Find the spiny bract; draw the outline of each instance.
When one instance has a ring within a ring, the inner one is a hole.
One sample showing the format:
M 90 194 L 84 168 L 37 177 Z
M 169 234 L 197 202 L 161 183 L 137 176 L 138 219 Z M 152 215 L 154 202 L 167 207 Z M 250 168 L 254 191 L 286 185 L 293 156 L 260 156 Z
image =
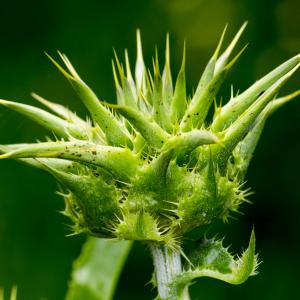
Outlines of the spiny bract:
M 227 104 L 221 107 L 216 102 L 217 94 L 228 73 L 245 48 L 232 58 L 232 53 L 246 25 L 245 23 L 222 54 L 220 52 L 225 30 L 213 55 L 206 66 L 193 96 L 187 97 L 185 75 L 185 46 L 181 67 L 174 87 L 171 76 L 169 46 L 169 39 L 167 35 L 164 69 L 161 74 L 157 53 L 153 60 L 153 72 L 148 71 L 144 64 L 139 30 L 137 34 L 137 56 L 134 78 L 125 50 L 125 66 L 121 64 L 116 54 L 113 64 L 113 71 L 117 95 L 117 105 L 102 103 L 86 83 L 81 79 L 64 53 L 59 55 L 65 65 L 65 69 L 49 56 L 50 60 L 68 80 L 91 114 L 91 120 L 84 121 L 66 108 L 34 94 L 33 97 L 54 113 L 20 103 L 1 100 L 1 104 L 26 116 L 47 128 L 56 136 L 55 141 L 40 142 L 32 144 L 1 145 L 2 158 L 13 158 L 46 171 L 53 175 L 61 185 L 61 195 L 65 198 L 66 208 L 64 213 L 72 219 L 74 233 L 84 232 L 98 237 L 158 242 L 178 250 L 183 235 L 195 228 L 222 219 L 226 221 L 232 212 L 238 211 L 239 205 L 246 200 L 249 191 L 243 189 L 243 179 L 267 117 L 279 107 L 299 94 L 299 90 L 285 97 L 276 98 L 279 90 L 299 67 L 300 55 L 293 57 L 256 82 L 241 94 L 231 96 Z M 255 271 L 254 240 L 253 234 L 247 254 L 251 262 L 249 274 Z M 214 115 L 211 121 L 206 117 L 214 104 Z M 228 256 L 228 268 L 234 269 L 232 257 Z M 221 274 L 226 272 L 213 265 Z M 242 265 L 236 260 L 236 270 Z M 221 247 L 217 242 L 215 247 Z

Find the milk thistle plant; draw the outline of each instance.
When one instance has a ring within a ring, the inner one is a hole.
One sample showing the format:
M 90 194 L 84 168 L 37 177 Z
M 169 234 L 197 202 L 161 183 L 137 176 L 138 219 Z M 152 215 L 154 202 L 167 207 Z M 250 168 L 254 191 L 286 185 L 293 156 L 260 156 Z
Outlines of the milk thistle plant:
M 65 54 L 59 53 L 63 66 L 48 55 L 52 62 L 70 83 L 90 113 L 91 119 L 83 120 L 68 109 L 34 94 L 32 96 L 49 110 L 0 99 L 0 104 L 29 118 L 53 132 L 54 138 L 31 144 L 1 145 L 1 159 L 12 158 L 52 174 L 61 186 L 59 192 L 65 200 L 65 209 L 63 213 L 71 219 L 73 234 L 83 233 L 90 236 L 79 259 L 75 263 L 67 299 L 111 299 L 119 272 L 130 247 L 130 243 L 117 241 L 134 240 L 143 242 L 149 246 L 154 261 L 154 274 L 151 281 L 158 291 L 158 299 L 189 299 L 188 287 L 196 278 L 207 276 L 233 284 L 243 283 L 248 277 L 256 274 L 258 260 L 255 251 L 255 236 L 252 230 L 248 248 L 240 256 L 233 256 L 220 240 L 205 237 L 192 251 L 185 251 L 184 244 L 185 236 L 194 229 L 213 223 L 220 219 L 227 222 L 231 215 L 238 211 L 241 204 L 248 201 L 249 189 L 244 188 L 244 178 L 267 117 L 284 104 L 299 94 L 299 90 L 287 96 L 277 97 L 281 88 L 299 67 L 300 55 L 293 57 L 266 75 L 240 94 L 231 93 L 231 99 L 222 107 L 215 98 L 227 75 L 245 48 L 232 57 L 234 49 L 246 25 L 244 24 L 226 49 L 221 53 L 224 31 L 213 55 L 205 68 L 194 94 L 189 97 L 186 92 L 185 69 L 185 46 L 181 67 L 175 83 L 171 80 L 169 40 L 167 35 L 164 68 L 160 69 L 157 53 L 153 59 L 153 71 L 149 71 L 144 65 L 140 35 L 137 31 L 137 55 L 134 77 L 126 50 L 124 66 L 115 54 L 113 65 L 113 74 L 116 86 L 117 104 L 109 104 L 99 100 L 95 94 L 81 78 Z M 214 109 L 213 117 L 208 118 L 212 105 Z

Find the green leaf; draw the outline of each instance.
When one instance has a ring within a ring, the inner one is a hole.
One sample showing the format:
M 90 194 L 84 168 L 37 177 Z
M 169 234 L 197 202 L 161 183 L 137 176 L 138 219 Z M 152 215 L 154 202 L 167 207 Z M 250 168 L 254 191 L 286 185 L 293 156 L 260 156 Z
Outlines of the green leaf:
M 152 173 L 150 170 L 150 176 L 149 180 L 150 180 L 157 183 L 157 186 L 159 186 L 158 182 L 163 182 L 162 184 L 166 185 L 165 181 L 166 179 L 167 171 L 174 152 L 172 148 L 169 149 L 161 152 L 159 156 L 153 160 L 151 162 L 148 167 L 148 169 L 152 169 Z
M 257 255 L 255 255 L 255 236 L 254 231 L 252 231 L 248 248 L 243 253 L 241 257 L 235 258 L 228 252 L 228 249 L 223 247 L 221 241 L 209 240 L 204 240 L 197 250 L 191 255 L 190 259 L 193 266 L 176 277 L 172 283 L 172 284 L 177 290 L 179 295 L 181 294 L 186 286 L 191 284 L 194 279 L 202 277 L 209 277 L 221 280 L 231 284 L 240 284 L 246 281 L 248 277 L 256 274 L 256 269 L 258 265 Z
M 171 118 L 172 122 L 174 125 L 179 124 L 179 123 L 184 115 L 187 103 L 186 94 L 186 88 L 185 67 L 186 50 L 184 43 L 183 55 L 181 67 L 177 77 L 174 94 L 172 99 L 171 108 Z
M 247 23 L 244 24 L 234 38 L 223 54 L 217 59 L 218 54 L 225 34 L 226 28 L 223 32 L 219 43 L 213 56 L 206 67 L 198 85 L 196 91 L 180 124 L 181 131 L 187 131 L 195 128 L 199 128 L 202 126 L 211 105 L 220 87 L 224 81 L 228 72 L 246 48 L 245 46 L 229 63 L 228 61 L 233 50 Z
M 217 60 L 216 63 L 214 71 L 214 75 L 215 75 L 223 69 L 226 65 L 235 47 L 241 36 L 247 25 L 247 21 L 246 23 L 245 21 L 227 48 Z M 221 38 L 221 42 L 222 41 L 225 33 L 226 27 Z
M 169 134 L 162 129 L 156 122 L 151 120 L 149 116 L 148 118 L 140 112 L 129 107 L 111 105 L 114 109 L 126 118 L 143 137 L 149 145 L 159 149 L 162 147 L 168 138 Z
M 88 238 L 87 242 L 84 245 L 81 253 L 79 257 L 73 264 L 72 279 L 69 285 L 69 289 L 67 293 L 66 300 L 111 300 L 121 271 L 131 247 L 132 242 L 126 241 L 116 241 L 93 238 Z
M 166 40 L 165 59 L 165 64 L 162 76 L 162 91 L 163 103 L 165 107 L 165 109 L 167 112 L 170 108 L 173 92 L 173 86 L 171 73 L 170 64 L 170 53 L 169 38 L 169 34 L 167 34 Z M 169 118 L 169 115 L 165 116 Z
M 291 100 L 295 98 L 300 95 L 300 90 L 298 90 L 294 92 L 285 96 L 280 97 L 275 99 L 269 103 L 265 109 L 265 111 L 268 117 L 270 115 L 278 109 L 283 105 L 287 103 Z
M 222 107 L 213 122 L 211 128 L 213 131 L 217 132 L 225 129 L 237 119 L 254 101 L 256 101 L 260 94 L 268 89 L 276 82 L 294 68 L 300 63 L 300 53 L 282 64 L 263 77 L 241 94 L 236 97 L 232 98 L 227 104 Z
M 158 57 L 157 49 L 155 49 L 155 56 L 153 59 L 153 79 L 150 72 L 149 74 L 150 82 L 151 82 L 149 90 L 150 90 L 149 97 L 149 102 L 151 101 L 153 108 L 152 114 L 154 119 L 157 123 L 161 127 L 168 132 L 172 132 L 171 115 L 171 105 L 173 94 L 173 88 L 171 78 L 169 57 L 168 42 L 168 38 L 167 36 L 166 57 L 166 61 L 162 76 L 160 73 Z
M 197 98 L 202 91 L 209 83 L 212 79 L 214 75 L 215 67 L 216 62 L 222 45 L 224 38 L 226 32 L 227 26 L 225 26 L 218 44 L 215 51 L 213 55 L 206 66 L 202 75 L 200 79 L 195 93 L 193 98 Z
M 256 102 L 251 105 L 230 127 L 226 130 L 224 138 L 224 142 L 227 147 L 232 145 L 236 145 L 237 141 L 241 139 L 252 125 L 257 117 L 263 110 L 267 105 L 275 96 L 282 87 L 293 74 L 299 68 L 300 64 L 293 69 L 281 78 L 276 82 L 265 92 L 258 98 Z
M 114 52 L 116 64 L 119 74 L 121 80 L 122 92 L 120 89 L 118 93 L 122 94 L 122 99 L 121 104 L 123 101 L 123 105 L 124 105 L 137 109 L 137 97 L 135 85 L 133 81 L 129 63 L 128 54 L 125 50 L 126 70 L 127 75 L 126 77 L 122 66 L 119 61 L 118 57 L 115 51 Z M 115 74 L 114 66 L 113 64 L 113 71 Z M 115 77 L 118 75 L 114 75 Z M 117 87 L 117 83 L 116 81 L 116 85 Z M 118 91 L 118 86 L 117 89 Z
M 124 181 L 128 181 L 130 177 L 135 175 L 140 162 L 139 161 L 138 157 L 131 153 L 128 148 L 123 148 L 98 145 L 87 142 L 49 142 L 34 144 L 28 144 L 13 151 L 5 154 L 0 155 L 0 159 L 11 158 L 35 158 L 39 157 L 52 158 L 61 158 L 69 160 L 76 161 L 98 166 L 106 170 L 115 176 L 119 180 Z
M 230 157 L 231 153 L 236 146 L 246 135 L 253 127 L 257 118 L 267 105 L 271 102 L 282 87 L 293 74 L 299 68 L 300 64 L 298 64 L 291 70 L 286 74 L 279 79 L 268 89 L 239 117 L 230 127 L 226 129 L 224 136 L 223 142 L 225 147 L 217 146 L 212 148 L 213 157 L 220 169 L 221 173 L 224 173 L 227 165 L 228 158 Z
M 142 47 L 140 32 L 140 30 L 137 30 L 136 36 L 137 42 L 137 56 L 135 70 L 135 81 L 138 94 L 139 95 L 145 91 L 146 87 L 146 70 L 143 58 Z
M 8 108 L 13 110 L 26 116 L 37 123 L 51 131 L 58 136 L 64 138 L 68 139 L 70 135 L 76 138 L 81 139 L 89 139 L 87 128 L 71 123 L 56 116 L 48 112 L 33 106 L 15 102 L 0 99 L 0 104 Z
M 80 165 L 80 164 L 68 160 L 52 158 L 41 158 L 37 159 L 33 158 L 17 158 L 17 160 L 27 165 L 40 169 L 47 171 L 49 170 L 45 169 L 45 165 L 51 166 L 50 167 L 60 171 L 65 171 L 71 172 L 79 169 Z M 0 154 L 5 154 L 16 150 L 23 147 L 28 146 L 28 144 L 16 144 L 12 145 L 0 145 Z
M 162 128 L 167 129 L 168 125 L 168 122 L 166 118 L 166 114 L 165 105 L 163 102 L 163 87 L 162 78 L 160 73 L 158 56 L 157 49 L 156 47 L 155 52 L 155 57 L 153 60 L 153 73 L 152 88 L 151 101 L 153 105 L 153 115 L 154 119 Z
M 56 114 L 62 118 L 70 122 L 75 124 L 79 124 L 86 127 L 88 125 L 87 122 L 86 122 L 70 110 L 64 106 L 57 103 L 52 102 L 40 96 L 35 93 L 31 93 L 31 96 L 36 100 L 51 110 Z
M 58 171 L 67 172 L 72 172 L 76 173 L 83 168 L 87 167 L 85 166 L 84 166 L 79 163 L 72 161 L 63 159 L 51 158 L 19 158 L 15 159 L 27 165 L 43 170 L 47 172 L 49 171 L 47 167 L 45 166 L 47 166 L 54 169 Z M 13 144 L 11 145 L 0 145 L 0 154 L 3 154 L 11 152 L 30 145 L 31 144 Z
M 114 219 L 115 221 L 118 215 L 120 216 L 119 200 L 121 196 L 114 184 L 107 183 L 101 174 L 94 175 L 91 171 L 80 174 L 75 174 L 54 169 L 48 165 L 45 165 L 45 168 L 48 168 L 48 172 L 52 174 L 67 190 L 73 194 L 76 204 L 80 210 L 80 222 L 84 230 L 93 236 L 102 237 L 111 237 L 110 232 L 110 226 Z
M 124 105 L 124 93 L 119 81 L 114 61 L 112 59 L 112 68 L 114 80 L 116 89 L 117 103 L 120 105 Z
M 227 74 L 228 69 L 226 68 L 211 80 L 201 91 L 198 95 L 195 94 L 193 98 L 189 104 L 187 109 L 181 121 L 180 126 L 181 131 L 186 132 L 192 129 L 201 127 L 205 119 L 211 105 L 221 85 L 225 79 Z
M 177 134 L 176 136 L 170 138 L 166 143 L 162 150 L 167 151 L 174 148 L 175 156 L 178 161 L 184 161 L 185 158 L 189 159 L 191 152 L 199 146 L 204 145 L 219 143 L 221 143 L 220 139 L 214 134 L 205 130 L 201 130 L 195 129 L 189 132 Z
M 253 127 L 247 134 L 245 138 L 240 142 L 238 144 L 233 151 L 234 163 L 233 169 L 234 175 L 238 175 L 242 181 L 245 176 L 254 152 L 261 135 L 267 119 L 270 115 L 283 105 L 296 97 L 300 94 L 300 89 L 288 95 L 272 100 L 258 117 Z
M 98 124 L 105 134 L 108 142 L 110 145 L 125 146 L 133 146 L 129 136 L 124 127 L 118 121 L 115 117 L 108 109 L 103 106 L 93 91 L 81 79 L 68 59 L 65 55 L 59 53 L 63 61 L 68 69 L 69 73 L 62 68 L 51 56 L 47 55 L 52 62 L 58 69 L 70 82 L 74 89 L 81 99 L 89 111 L 91 115 L 93 120 Z

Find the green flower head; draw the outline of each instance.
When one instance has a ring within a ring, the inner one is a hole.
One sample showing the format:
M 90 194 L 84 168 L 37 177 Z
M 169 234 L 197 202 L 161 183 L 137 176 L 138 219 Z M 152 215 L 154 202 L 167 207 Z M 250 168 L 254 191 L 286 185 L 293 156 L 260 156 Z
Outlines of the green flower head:
M 221 52 L 225 29 L 215 51 L 204 70 L 194 94 L 189 96 L 186 91 L 185 68 L 185 46 L 181 67 L 176 79 L 172 80 L 170 65 L 169 40 L 167 35 L 164 67 L 160 68 L 157 53 L 153 59 L 153 70 L 149 71 L 144 65 L 140 35 L 137 31 L 137 57 L 134 71 L 130 66 L 127 52 L 125 50 L 125 64 L 121 63 L 116 54 L 113 63 L 113 72 L 116 88 L 117 104 L 103 103 L 81 78 L 65 55 L 59 52 L 63 67 L 48 55 L 52 62 L 70 83 L 90 113 L 90 119 L 85 121 L 66 108 L 34 94 L 33 97 L 45 106 L 47 110 L 15 102 L 0 100 L 1 104 L 26 116 L 50 130 L 56 137 L 51 141 L 27 144 L 1 145 L 2 158 L 13 158 L 50 173 L 61 184 L 60 194 L 64 197 L 66 206 L 64 214 L 72 219 L 72 230 L 76 233 L 83 232 L 96 237 L 157 242 L 166 245 L 171 249 L 179 249 L 183 237 L 192 230 L 220 219 L 227 221 L 231 214 L 239 210 L 241 204 L 248 201 L 249 190 L 244 188 L 244 177 L 267 117 L 286 102 L 298 95 L 299 91 L 283 97 L 277 96 L 280 89 L 299 67 L 300 55 L 293 57 L 257 81 L 242 93 L 235 95 L 232 91 L 231 98 L 224 106 L 218 105 L 217 94 L 227 75 L 246 47 L 232 55 L 246 24 L 244 24 L 225 50 Z M 245 263 L 249 266 L 247 276 L 254 273 L 256 262 L 254 251 L 255 240 L 253 233 L 249 247 L 240 260 L 235 261 L 220 244 L 210 240 L 203 246 L 205 251 L 195 259 L 205 266 L 206 255 L 214 246 L 228 263 L 220 269 L 217 260 L 210 267 L 210 276 L 237 284 L 246 278 L 234 276 Z M 215 111 L 212 118 L 207 117 L 212 105 Z

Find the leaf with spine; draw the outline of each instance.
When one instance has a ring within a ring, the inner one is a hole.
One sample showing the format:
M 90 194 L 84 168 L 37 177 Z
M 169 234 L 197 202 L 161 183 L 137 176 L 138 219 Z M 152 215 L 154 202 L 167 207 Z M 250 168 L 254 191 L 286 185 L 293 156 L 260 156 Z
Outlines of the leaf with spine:
M 120 105 L 124 105 L 124 93 L 120 84 L 117 73 L 115 65 L 114 60 L 112 60 L 112 68 L 113 76 L 115 84 L 117 100 L 117 103 Z
M 143 226 L 146 228 L 158 228 L 158 217 L 164 208 L 171 206 L 164 200 L 167 200 L 164 195 L 174 193 L 174 189 L 167 180 L 170 175 L 169 168 L 173 153 L 172 149 L 169 151 L 162 151 L 159 156 L 154 159 L 147 165 L 142 168 L 136 177 L 131 181 L 131 187 L 128 191 L 127 201 L 124 202 L 123 208 L 125 217 L 131 212 L 139 213 L 140 210 L 143 214 L 140 214 L 138 218 L 133 217 L 134 220 L 138 221 L 142 221 L 149 225 Z M 126 223 L 134 224 L 130 220 Z M 150 214 L 144 214 L 144 211 Z
M 227 104 L 222 107 L 216 116 L 211 126 L 211 129 L 216 132 L 221 131 L 225 129 L 231 125 L 252 103 L 256 101 L 260 94 L 270 88 L 274 84 L 281 78 L 297 66 L 300 62 L 300 53 L 282 64 L 263 77 L 251 86 L 245 91 L 241 94 L 236 97 L 233 97 Z
M 241 256 L 235 259 L 228 251 L 228 249 L 223 247 L 221 241 L 211 240 L 204 240 L 197 250 L 194 251 L 189 258 L 192 264 L 190 267 L 175 277 L 171 285 L 177 292 L 178 297 L 180 297 L 186 286 L 190 285 L 194 279 L 202 277 L 209 277 L 221 280 L 231 284 L 240 284 L 246 281 L 248 277 L 256 274 L 256 269 L 258 265 L 257 255 L 255 253 L 255 238 L 254 231 L 252 231 L 248 247 Z
M 171 73 L 170 64 L 170 48 L 169 35 L 168 33 L 166 38 L 165 59 L 165 64 L 162 75 L 161 79 L 162 83 L 162 100 L 163 110 L 165 129 L 169 131 L 171 130 L 171 109 L 173 93 L 173 86 Z
M 283 105 L 296 97 L 300 94 L 300 90 L 290 94 L 276 99 L 271 101 L 265 108 L 261 114 L 257 118 L 253 127 L 247 134 L 245 138 L 240 142 L 238 144 L 233 151 L 234 163 L 233 172 L 233 176 L 238 175 L 241 181 L 244 179 L 255 149 L 262 133 L 266 121 L 268 117 Z
M 87 122 L 86 122 L 70 110 L 64 106 L 60 104 L 52 102 L 42 97 L 35 93 L 31 93 L 31 96 L 36 100 L 51 110 L 60 117 L 72 123 L 76 124 L 80 124 L 83 126 L 87 126 Z
M 236 45 L 240 38 L 248 23 L 249 22 L 244 22 L 243 24 L 227 48 L 217 60 L 215 65 L 214 72 L 214 76 L 222 70 L 226 65 Z M 222 34 L 220 46 L 224 37 L 226 30 L 227 27 L 225 27 L 225 29 Z
M 134 80 L 132 75 L 131 70 L 128 53 L 127 49 L 125 49 L 125 59 L 126 73 L 126 77 L 128 85 L 131 91 L 132 97 L 133 97 L 135 102 L 133 104 L 136 109 L 137 105 L 136 105 L 138 101 L 137 92 Z
M 79 117 L 73 112 L 66 107 L 62 105 L 48 100 L 35 93 L 31 93 L 31 96 L 36 100 L 51 110 L 57 115 L 61 118 L 75 124 L 80 125 L 84 128 L 87 128 L 87 130 L 92 130 L 92 128 L 88 121 L 85 121 Z
M 228 63 L 229 58 L 233 49 L 246 25 L 244 24 L 232 42 L 223 54 L 217 60 L 217 56 L 222 43 L 225 32 L 224 30 L 219 43 L 215 52 L 212 58 L 205 69 L 192 100 L 189 104 L 184 116 L 180 124 L 180 129 L 183 131 L 187 131 L 192 129 L 201 127 L 206 117 L 210 107 L 221 85 L 225 79 L 227 74 L 230 69 L 234 64 L 242 53 L 244 51 L 245 47 Z M 216 70 L 216 65 L 218 66 Z
M 163 101 L 162 82 L 161 74 L 160 73 L 158 57 L 157 49 L 155 49 L 155 57 L 153 60 L 153 75 L 152 88 L 151 101 L 153 104 L 153 117 L 156 122 L 163 128 L 165 129 L 169 126 L 166 124 L 165 113 L 165 109 Z
M 134 214 L 125 211 L 122 218 L 120 219 L 118 224 L 113 225 L 113 233 L 121 239 L 130 240 L 148 241 L 162 243 L 174 250 L 178 250 L 179 246 L 178 242 L 174 235 L 174 232 L 159 225 L 156 217 L 155 219 L 150 213 L 141 211 Z
M 117 56 L 116 52 L 114 52 L 116 64 L 119 74 L 121 82 L 122 89 L 122 93 L 123 105 L 137 109 L 137 96 L 136 91 L 132 77 L 129 63 L 127 51 L 125 51 L 126 67 L 126 76 Z
M 61 159 L 51 158 L 38 158 L 40 159 L 32 158 L 19 158 L 15 159 L 25 164 L 48 172 L 48 169 L 45 169 L 45 165 L 46 165 L 57 170 L 65 172 L 75 172 L 79 170 L 83 167 L 79 164 L 73 161 Z M 27 144 L 13 144 L 11 145 L 0 145 L 0 154 L 6 154 L 27 146 L 29 145 Z
M 87 139 L 98 143 L 103 144 L 105 143 L 105 136 L 101 129 L 97 125 L 93 127 L 89 119 L 85 121 L 79 117 L 74 113 L 70 110 L 62 105 L 50 101 L 34 93 L 31 93 L 31 96 L 36 100 L 51 110 L 57 115 L 63 119 L 73 124 L 78 126 L 87 136 L 86 140 Z
M 179 124 L 179 123 L 184 115 L 187 103 L 186 94 L 186 85 L 185 70 L 186 48 L 185 44 L 184 43 L 183 54 L 183 55 L 181 67 L 177 77 L 174 94 L 173 95 L 171 106 L 171 118 L 172 122 L 174 125 Z
M 227 29 L 227 25 L 226 25 L 219 40 L 219 42 L 217 46 L 213 55 L 206 66 L 202 75 L 200 79 L 195 93 L 193 97 L 195 100 L 195 98 L 199 98 L 199 96 L 205 88 L 210 82 L 216 74 L 218 72 L 215 72 L 216 65 L 221 47 L 222 46 L 225 35 Z M 226 60 L 222 59 L 223 62 L 227 62 L 228 58 L 228 56 Z
M 137 31 L 137 38 L 136 36 L 137 42 L 137 56 L 135 70 L 135 82 L 137 89 L 138 95 L 143 94 L 146 88 L 146 70 L 143 58 L 142 47 L 140 31 L 138 29 Z
M 298 65 L 285 75 L 283 76 L 276 82 L 258 98 L 256 102 L 255 102 L 242 114 L 240 116 L 226 131 L 224 137 L 224 143 L 226 147 L 232 148 L 237 142 L 235 141 L 240 141 L 243 137 L 245 132 L 246 132 L 250 129 L 258 115 L 262 112 L 269 102 L 273 100 L 276 94 L 299 67 L 300 65 L 299 63 Z
M 132 144 L 128 133 L 108 109 L 103 106 L 95 94 L 82 80 L 77 73 L 68 59 L 65 55 L 59 53 L 61 58 L 65 64 L 68 69 L 69 73 L 62 68 L 51 56 L 47 55 L 52 62 L 58 69 L 70 82 L 74 89 L 81 99 L 89 111 L 91 115 L 93 120 L 98 124 L 105 134 L 107 139 L 108 143 L 112 145 L 123 146 L 131 146 Z
M 225 26 L 225 27 L 220 38 L 217 46 L 213 55 L 206 66 L 197 86 L 195 93 L 193 97 L 194 98 L 198 98 L 204 88 L 207 86 L 214 76 L 215 66 L 224 38 L 226 32 L 227 26 Z
M 45 169 L 56 178 L 58 182 L 62 184 L 66 189 L 72 193 L 76 203 L 80 210 L 83 225 L 85 230 L 88 230 L 91 235 L 102 237 L 107 237 L 109 232 L 107 225 L 117 219 L 117 216 L 120 215 L 119 199 L 122 199 L 121 194 L 114 184 L 108 183 L 98 173 L 96 177 L 92 172 L 85 174 L 74 174 L 62 171 L 52 168 L 48 165 L 45 165 Z
M 162 91 L 164 102 L 167 108 L 171 105 L 171 101 L 173 93 L 173 88 L 171 72 L 170 65 L 170 48 L 169 35 L 168 33 L 166 39 L 165 58 L 165 65 L 163 70 L 162 79 Z
M 195 175 L 193 179 L 198 184 L 194 184 L 192 192 L 188 193 L 188 195 L 180 198 L 178 204 L 177 209 L 177 213 L 178 219 L 173 223 L 178 224 L 181 232 L 188 232 L 192 228 L 211 223 L 214 218 L 218 215 L 221 217 L 220 213 L 221 211 L 219 207 L 224 205 L 217 196 L 218 182 L 216 179 L 213 162 L 211 158 L 210 158 L 207 166 L 201 172 L 201 177 L 199 174 Z
M 118 241 L 94 238 L 90 237 L 83 246 L 81 254 L 73 264 L 73 269 L 68 291 L 66 296 L 66 300 L 112 300 L 117 283 L 120 274 L 132 245 L 132 242 L 128 241 Z
M 213 150 L 213 154 L 221 170 L 223 173 L 228 159 L 230 154 L 236 146 L 245 136 L 253 126 L 257 117 L 262 112 L 269 102 L 271 102 L 280 89 L 294 73 L 298 69 L 300 65 L 299 63 L 291 70 L 286 74 L 279 79 L 267 90 L 242 114 L 239 117 L 225 132 L 224 136 L 223 141 L 225 147 L 221 147 L 217 145 Z
M 205 130 L 194 129 L 193 131 L 178 134 L 170 138 L 165 144 L 162 149 L 162 151 L 168 151 L 173 148 L 175 155 L 178 162 L 186 162 L 191 152 L 198 147 L 202 145 L 206 145 L 218 143 L 221 144 L 221 142 L 217 135 Z
M 89 138 L 87 129 L 77 124 L 71 123 L 56 116 L 48 112 L 33 106 L 15 102 L 0 99 L 0 104 L 6 107 L 22 114 L 51 131 L 58 136 L 64 138 L 68 139 L 70 135 L 76 138 L 85 140 Z
M 130 177 L 135 175 L 138 167 L 140 163 L 138 157 L 131 152 L 128 148 L 124 148 L 98 145 L 88 142 L 48 142 L 36 144 L 30 144 L 8 153 L 0 155 L 0 159 L 7 158 L 32 158 L 36 157 L 55 158 L 61 158 L 98 166 L 113 174 L 119 180 L 124 181 L 128 181 Z
M 203 124 L 213 101 L 215 97 L 226 77 L 228 73 L 231 68 L 235 63 L 243 52 L 245 50 L 246 46 L 226 65 L 226 66 L 215 75 L 209 83 L 202 91 L 197 98 L 193 97 L 180 124 L 181 131 L 186 131 L 190 130 L 194 128 L 200 128 Z
M 160 127 L 155 121 L 150 119 L 152 117 L 147 118 L 140 112 L 129 107 L 123 106 L 109 105 L 113 108 L 128 120 L 134 127 L 143 137 L 149 145 L 154 147 L 159 150 L 167 140 L 170 135 Z
M 300 90 L 298 90 L 294 92 L 285 96 L 280 97 L 275 99 L 268 104 L 263 113 L 264 115 L 266 112 L 267 116 L 269 116 L 282 106 L 300 95 Z

